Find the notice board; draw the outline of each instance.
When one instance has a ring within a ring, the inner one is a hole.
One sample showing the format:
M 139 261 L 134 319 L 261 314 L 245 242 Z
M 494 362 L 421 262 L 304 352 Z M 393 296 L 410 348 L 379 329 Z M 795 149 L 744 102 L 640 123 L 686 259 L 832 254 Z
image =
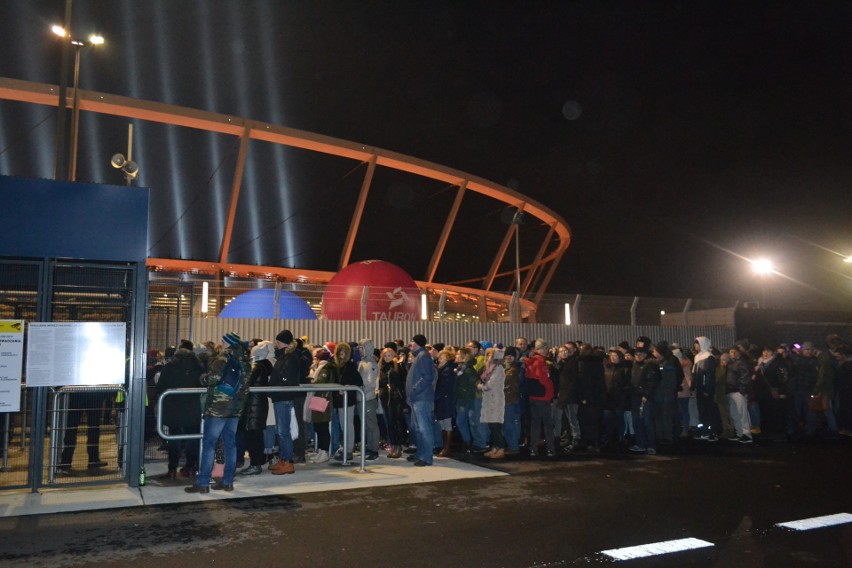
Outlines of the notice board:
M 127 352 L 126 322 L 48 322 L 28 324 L 27 333 L 26 381 L 28 387 L 117 384 L 125 384 Z

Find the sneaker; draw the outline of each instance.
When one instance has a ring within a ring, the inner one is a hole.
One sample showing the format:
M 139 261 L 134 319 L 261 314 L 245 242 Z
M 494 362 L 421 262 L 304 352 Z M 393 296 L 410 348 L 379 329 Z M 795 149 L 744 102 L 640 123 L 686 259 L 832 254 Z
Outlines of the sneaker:
M 418 467 L 431 466 L 429 465 L 433 465 L 421 460 L 416 460 L 413 464 L 414 466 Z
M 379 453 L 377 452 L 367 451 L 365 456 L 365 460 L 370 461 L 374 461 L 378 459 L 379 457 Z
M 693 439 L 705 441 L 709 440 L 710 436 L 706 434 L 702 434 L 698 436 Z
M 537 450 L 532 448 L 531 448 L 529 452 L 529 456 L 530 458 L 534 458 L 537 457 Z
M 328 452 L 324 450 L 320 450 L 310 459 L 310 463 L 318 464 L 328 462 L 330 458 Z
M 221 482 L 217 482 L 217 483 L 211 486 L 210 488 L 214 490 L 222 490 L 230 492 L 234 490 L 234 487 L 232 483 L 230 484 L 225 484 Z
M 209 493 L 210 490 L 208 486 L 201 486 L 194 484 L 184 489 L 186 493 L 199 493 L 204 494 Z
M 728 441 L 737 442 L 740 440 L 740 437 L 734 434 L 734 435 L 731 436 L 727 438 Z
M 339 453 L 341 454 L 334 454 L 336 455 L 332 458 L 333 460 L 342 462 L 343 460 L 343 453 Z M 352 461 L 353 459 L 353 453 L 349 453 L 347 456 L 347 461 Z
M 743 435 L 737 440 L 741 443 L 745 444 L 749 444 L 753 442 L 752 438 L 748 436 L 744 435 Z
M 262 466 L 249 466 L 240 471 L 240 475 L 246 475 L 244 476 L 253 475 L 260 475 L 262 472 Z
M 648 455 L 656 455 L 657 453 L 655 449 L 653 448 L 648 448 L 645 453 Z
M 639 447 L 639 446 L 635 444 L 629 448 L 628 449 L 629 451 L 638 453 L 642 453 L 646 452 L 646 449 L 644 448 Z
M 549 458 L 554 458 L 556 455 L 555 451 L 553 450 L 547 450 L 546 455 Z
M 708 442 L 716 442 L 718 441 L 718 437 L 715 435 L 709 435 L 707 439 Z

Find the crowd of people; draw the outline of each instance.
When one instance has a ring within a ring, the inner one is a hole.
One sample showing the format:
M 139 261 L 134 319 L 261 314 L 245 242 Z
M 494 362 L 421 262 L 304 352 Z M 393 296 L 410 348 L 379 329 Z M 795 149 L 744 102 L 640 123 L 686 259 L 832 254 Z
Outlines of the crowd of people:
M 244 340 L 234 332 L 197 347 L 185 339 L 157 372 L 156 391 L 207 386 L 203 397 L 170 396 L 163 406 L 163 421 L 171 434 L 198 434 L 200 409 L 204 421 L 201 457 L 196 440 L 168 440 L 168 478 L 191 477 L 196 481 L 186 492 L 232 491 L 235 476 L 294 473 L 297 464 L 351 460 L 358 449 L 366 460 L 405 458 L 416 467 L 432 466 L 434 458 L 465 452 L 496 461 L 512 456 L 554 457 L 561 453 L 623 451 L 649 455 L 682 439 L 750 444 L 757 438 L 793 441 L 852 435 L 852 347 L 835 334 L 827 338 L 824 349 L 811 343 L 756 346 L 745 340 L 719 350 L 708 337 L 697 337 L 690 347 L 643 337 L 608 348 L 574 340 L 553 347 L 544 339 L 517 338 L 512 345 L 473 340 L 460 347 L 429 342 L 422 334 L 376 346 L 373 341 L 312 343 L 284 329 L 272 340 Z M 364 416 L 357 416 L 355 393 L 336 390 L 313 392 L 290 390 L 270 393 L 252 392 L 252 386 L 291 387 L 305 384 L 362 387 L 366 401 Z M 355 446 L 356 421 L 364 421 L 366 439 L 363 449 Z

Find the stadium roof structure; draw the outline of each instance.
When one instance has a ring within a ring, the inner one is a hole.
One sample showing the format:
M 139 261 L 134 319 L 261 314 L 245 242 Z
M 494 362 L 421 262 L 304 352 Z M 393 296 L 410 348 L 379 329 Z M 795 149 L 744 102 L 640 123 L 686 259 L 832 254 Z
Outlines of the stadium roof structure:
M 204 259 L 148 257 L 147 266 L 154 272 L 176 272 L 311 283 L 326 283 L 336 274 L 335 270 L 312 270 L 290 267 L 243 264 L 229 261 L 237 207 L 240 202 L 249 143 L 253 140 L 336 156 L 367 166 L 346 236 L 341 244 L 337 271 L 349 264 L 359 230 L 376 230 L 365 222 L 365 206 L 377 168 L 388 168 L 434 180 L 456 188 L 455 197 L 443 223 L 435 222 L 435 234 L 421 237 L 434 240 L 434 249 L 422 279 L 415 282 L 423 288 L 440 288 L 462 294 L 483 295 L 504 301 L 508 298 L 505 290 L 493 290 L 495 279 L 517 274 L 520 286 L 513 282 L 512 290 L 527 307 L 534 310 L 551 282 L 556 268 L 571 242 L 571 229 L 562 218 L 546 206 L 512 189 L 455 169 L 379 148 L 274 124 L 184 107 L 80 89 L 79 96 L 80 111 L 177 126 L 235 137 L 239 144 L 218 256 Z M 483 241 L 497 245 L 487 273 L 444 284 L 434 281 L 464 198 L 472 193 L 494 200 L 534 218 L 546 228 L 546 234 L 533 258 L 526 258 L 508 270 L 501 270 L 517 227 L 511 223 L 501 236 L 500 225 Z M 57 107 L 59 99 L 57 86 L 0 77 L 0 99 Z

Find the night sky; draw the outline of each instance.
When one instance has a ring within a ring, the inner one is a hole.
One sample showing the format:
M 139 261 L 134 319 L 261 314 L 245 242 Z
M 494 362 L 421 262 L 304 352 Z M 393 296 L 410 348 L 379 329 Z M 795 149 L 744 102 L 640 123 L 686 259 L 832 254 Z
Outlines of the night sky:
M 745 258 L 771 257 L 779 273 L 765 279 L 770 305 L 808 304 L 852 308 L 852 265 L 841 261 L 852 253 L 852 2 L 434 2 L 75 0 L 73 28 L 79 36 L 97 30 L 108 39 L 102 51 L 84 50 L 81 88 L 267 121 L 399 152 L 461 170 L 519 190 L 560 214 L 573 230 L 573 241 L 548 290 L 561 293 L 759 299 L 762 288 Z M 252 143 L 243 196 L 261 206 L 241 205 L 231 261 L 334 270 L 365 168 L 351 161 Z M 141 168 L 139 183 L 152 191 L 151 256 L 215 258 L 237 147 L 235 140 L 165 126 L 137 124 L 134 155 Z M 421 279 L 455 192 L 439 183 L 381 171 L 375 178 L 367 206 L 370 222 L 387 227 L 357 240 L 352 260 L 379 258 L 398 264 Z M 58 84 L 59 48 L 47 28 L 62 19 L 64 1 L 5 0 L 0 5 L 0 76 Z M 0 174 L 50 178 L 52 170 L 53 109 L 0 100 Z M 506 227 L 499 205 L 469 196 L 436 279 L 445 282 L 485 274 Z M 109 156 L 126 148 L 126 120 L 83 115 L 78 180 L 121 184 L 121 176 L 108 165 Z M 540 226 L 523 227 L 521 249 L 531 260 L 546 231 Z

